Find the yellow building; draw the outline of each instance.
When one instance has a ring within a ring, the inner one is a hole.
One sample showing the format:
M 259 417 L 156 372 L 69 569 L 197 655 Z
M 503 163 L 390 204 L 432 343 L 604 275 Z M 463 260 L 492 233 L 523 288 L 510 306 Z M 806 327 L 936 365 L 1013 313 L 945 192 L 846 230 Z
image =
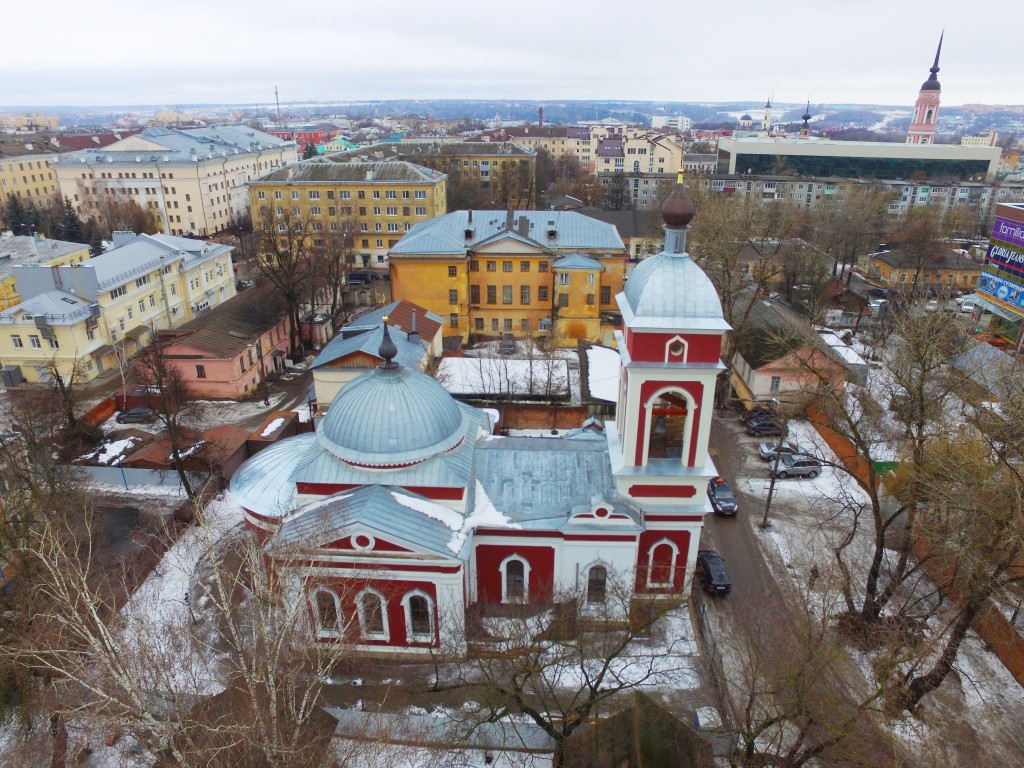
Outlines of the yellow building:
M 962 292 L 971 290 L 977 286 L 983 264 L 963 251 L 942 248 L 932 255 L 920 261 L 907 250 L 888 251 L 872 254 L 869 258 L 869 277 L 880 281 L 892 289 L 908 293 L 915 290 L 920 294 L 947 296 L 956 291 Z
M 0 236 L 0 312 L 21 302 L 22 298 L 17 291 L 15 280 L 14 267 L 24 265 L 36 265 L 48 267 L 80 263 L 90 258 L 89 245 L 29 236 Z
M 249 213 L 249 196 L 245 185 L 264 173 L 297 161 L 295 144 L 245 126 L 212 126 L 191 131 L 152 126 L 105 147 L 64 154 L 52 162 L 61 193 L 72 201 L 83 217 L 104 216 L 105 203 L 133 201 L 143 208 L 155 211 L 161 232 L 174 235 L 207 236 L 221 231 L 245 219 Z
M 36 113 L 29 114 L 0 115 L 0 130 L 4 131 L 25 132 L 34 132 L 46 130 L 56 130 L 60 128 L 60 120 L 58 116 Z
M 284 232 L 298 224 L 309 236 L 312 248 L 323 247 L 333 238 L 351 237 L 351 245 L 365 266 L 386 267 L 386 253 L 416 224 L 446 214 L 446 175 L 406 162 L 338 162 L 332 157 L 306 160 L 269 173 L 249 183 L 255 229 Z
M 470 188 L 466 192 L 493 202 L 493 207 L 523 209 L 534 207 L 533 195 L 535 190 L 536 152 L 509 142 L 469 142 L 409 139 L 398 142 L 384 142 L 351 150 L 331 156 L 331 160 L 353 162 L 369 160 L 402 160 L 446 174 L 450 190 L 460 184 Z
M 51 167 L 58 155 L 54 154 L 36 154 L 18 156 L 0 157 L 0 198 L 5 204 L 8 195 L 12 195 L 24 204 L 30 204 L 38 208 L 43 208 L 59 199 L 60 191 L 55 172 Z
M 0 362 L 19 368 L 24 381 L 45 382 L 51 362 L 66 377 L 78 364 L 80 373 L 87 381 L 111 370 L 124 372 L 128 359 L 147 341 L 151 330 L 173 328 L 235 295 L 235 284 L 230 256 L 232 247 L 180 237 L 115 232 L 114 249 L 92 259 L 61 266 L 24 265 L 13 268 L 18 293 L 26 298 L 0 313 Z
M 581 338 L 610 342 L 619 319 L 613 297 L 623 289 L 627 258 L 625 248 L 614 227 L 574 212 L 544 211 L 458 211 L 414 227 L 390 252 L 392 298 L 409 300 L 447 319 L 444 336 L 459 336 L 463 341 L 512 335 L 518 337 L 544 336 L 554 332 L 560 344 L 571 345 Z

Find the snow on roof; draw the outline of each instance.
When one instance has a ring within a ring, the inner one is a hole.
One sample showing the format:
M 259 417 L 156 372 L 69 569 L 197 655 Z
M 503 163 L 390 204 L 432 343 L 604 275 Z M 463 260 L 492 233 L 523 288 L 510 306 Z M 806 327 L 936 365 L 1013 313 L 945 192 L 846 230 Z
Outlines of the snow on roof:
M 618 386 L 621 363 L 621 359 L 617 350 L 600 346 L 591 346 L 586 349 L 588 369 L 588 386 L 591 397 L 612 402 L 616 402 L 618 398 Z
M 495 395 L 500 394 L 556 396 L 568 394 L 569 376 L 568 362 L 564 360 L 534 359 L 521 360 L 504 357 L 491 358 L 487 357 L 471 358 L 443 358 L 438 369 L 437 378 L 450 393 L 458 395 Z
M 270 422 L 264 429 L 261 434 L 261 437 L 267 437 L 271 435 L 279 429 L 285 420 L 283 417 L 279 417 Z
M 856 365 L 865 366 L 868 364 L 861 355 L 851 346 L 844 341 L 840 336 L 830 329 L 816 328 L 817 331 L 821 338 L 833 351 L 837 355 L 848 365 Z

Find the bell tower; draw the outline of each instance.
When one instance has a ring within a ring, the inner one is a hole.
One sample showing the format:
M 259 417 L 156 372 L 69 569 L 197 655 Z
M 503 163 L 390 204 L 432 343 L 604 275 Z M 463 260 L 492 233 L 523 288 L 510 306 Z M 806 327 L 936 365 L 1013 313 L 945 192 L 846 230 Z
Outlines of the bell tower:
M 638 552 L 638 592 L 658 590 L 642 580 L 645 569 L 659 557 L 667 557 L 668 549 L 684 558 L 691 574 L 704 515 L 709 511 L 705 488 L 717 472 L 708 452 L 717 376 L 724 368 L 720 358 L 723 335 L 731 328 L 725 320 L 717 291 L 700 266 L 686 253 L 687 230 L 697 211 L 686 190 L 680 170 L 677 184 L 662 208 L 665 237 L 664 251 L 641 262 L 629 278 L 624 291 L 616 297 L 623 319 L 623 330 L 615 335 L 621 359 L 616 421 L 607 425 L 611 464 L 618 492 L 643 507 L 645 527 Z
M 909 144 L 934 144 L 937 125 L 937 116 L 940 104 L 941 86 L 937 78 L 939 70 L 939 61 L 944 33 L 941 33 L 940 38 L 933 65 L 930 69 L 930 76 L 922 85 L 914 109 L 906 141 Z

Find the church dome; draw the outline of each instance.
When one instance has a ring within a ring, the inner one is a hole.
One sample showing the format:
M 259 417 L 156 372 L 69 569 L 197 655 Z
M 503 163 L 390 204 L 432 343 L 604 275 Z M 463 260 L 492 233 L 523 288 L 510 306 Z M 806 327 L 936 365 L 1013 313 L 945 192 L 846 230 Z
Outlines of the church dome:
M 630 276 L 625 289 L 625 298 L 635 318 L 633 325 L 670 326 L 716 329 L 726 329 L 721 303 L 716 289 L 701 267 L 686 254 L 662 252 L 641 262 Z
M 354 380 L 345 386 L 334 399 L 317 432 L 317 439 L 322 447 L 347 463 L 363 466 L 384 468 L 414 464 L 457 446 L 465 436 L 467 422 L 459 405 L 439 383 L 427 375 L 399 366 L 389 369 L 383 366 Z

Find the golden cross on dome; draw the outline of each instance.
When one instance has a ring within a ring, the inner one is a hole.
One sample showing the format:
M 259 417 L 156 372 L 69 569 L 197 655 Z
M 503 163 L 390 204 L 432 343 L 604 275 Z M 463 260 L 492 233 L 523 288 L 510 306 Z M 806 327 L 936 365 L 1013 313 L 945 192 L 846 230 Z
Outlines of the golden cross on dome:
M 677 185 L 680 185 L 684 183 L 684 167 L 685 151 L 682 152 L 680 166 L 677 173 Z

